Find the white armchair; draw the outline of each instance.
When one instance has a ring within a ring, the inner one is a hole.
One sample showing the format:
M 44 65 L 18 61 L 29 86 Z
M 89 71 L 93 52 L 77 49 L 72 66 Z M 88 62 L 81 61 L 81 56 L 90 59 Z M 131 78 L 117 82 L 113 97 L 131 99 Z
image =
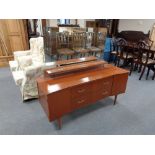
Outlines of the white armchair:
M 37 38 L 34 38 L 30 39 L 30 50 L 26 51 L 22 51 L 14 52 L 14 61 L 11 61 L 9 62 L 13 77 L 17 86 L 19 86 L 22 94 L 22 99 L 25 100 L 38 97 L 38 92 L 37 87 L 36 78 L 42 75 L 43 75 L 43 71 L 48 68 L 56 67 L 55 63 L 53 62 L 51 62 L 45 63 L 45 57 L 43 47 L 43 38 L 41 37 Z

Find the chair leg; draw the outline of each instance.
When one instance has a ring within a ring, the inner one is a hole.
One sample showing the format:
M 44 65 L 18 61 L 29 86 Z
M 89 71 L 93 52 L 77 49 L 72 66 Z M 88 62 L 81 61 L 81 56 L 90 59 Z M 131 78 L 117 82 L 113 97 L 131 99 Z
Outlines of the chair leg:
M 141 64 L 138 71 L 139 74 L 141 72 L 142 66 Z
M 149 74 L 151 68 L 149 66 L 148 68 L 146 78 L 147 81 Z
M 139 78 L 140 81 L 145 71 L 146 66 L 144 66 L 144 67 Z
M 114 62 L 115 67 L 117 64 L 118 59 L 115 55 Z
M 154 76 L 153 74 L 152 80 L 154 80 L 155 76 L 155 70 L 154 72 Z
M 135 63 L 133 71 L 134 70 L 135 72 L 138 68 L 138 64 Z
M 59 60 L 60 56 L 61 55 L 57 54 L 57 60 Z
M 132 61 L 130 71 L 129 75 L 131 75 L 134 67 L 134 63 Z
M 120 59 L 119 59 L 117 64 L 118 68 L 120 64 Z
M 109 57 L 108 63 L 110 63 L 111 59 L 111 53 Z
M 153 81 L 155 77 L 155 66 L 152 66 L 152 70 L 154 73 L 152 79 Z

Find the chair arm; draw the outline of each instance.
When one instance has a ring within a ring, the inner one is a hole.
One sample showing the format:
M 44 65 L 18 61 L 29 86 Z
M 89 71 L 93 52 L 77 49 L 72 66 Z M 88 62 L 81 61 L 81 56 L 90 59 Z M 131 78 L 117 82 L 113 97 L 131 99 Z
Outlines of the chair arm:
M 16 61 L 18 57 L 23 56 L 31 55 L 31 50 L 27 50 L 25 51 L 18 51 L 14 52 L 14 58 Z
M 38 65 L 36 66 L 29 66 L 24 69 L 24 71 L 25 77 L 29 79 L 29 80 L 36 79 L 36 77 L 38 77 L 43 74 L 42 67 L 42 65 Z

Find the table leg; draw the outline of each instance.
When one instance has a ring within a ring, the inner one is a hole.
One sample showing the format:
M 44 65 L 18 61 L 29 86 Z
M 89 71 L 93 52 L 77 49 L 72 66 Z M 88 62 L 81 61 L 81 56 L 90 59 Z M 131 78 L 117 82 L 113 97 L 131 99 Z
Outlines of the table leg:
M 117 96 L 116 94 L 114 100 L 114 106 L 116 104 Z
M 58 118 L 57 120 L 58 124 L 58 128 L 61 129 L 62 127 L 62 122 L 61 118 Z

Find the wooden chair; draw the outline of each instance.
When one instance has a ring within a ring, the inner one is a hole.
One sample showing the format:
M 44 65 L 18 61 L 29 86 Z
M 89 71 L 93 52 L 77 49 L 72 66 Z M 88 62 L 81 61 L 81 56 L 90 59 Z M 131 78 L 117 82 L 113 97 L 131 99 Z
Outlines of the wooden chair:
M 95 55 L 95 57 L 97 53 L 101 53 L 102 51 L 100 48 L 96 47 L 95 46 L 95 33 L 93 32 L 86 32 L 86 47 L 90 52 L 89 51 L 90 55 Z
M 142 78 L 146 68 L 148 68 L 147 75 L 146 74 L 146 79 L 148 79 L 149 73 L 152 68 L 153 72 L 155 69 L 154 70 L 155 63 L 154 56 L 154 52 L 150 50 L 150 46 L 149 46 L 144 42 L 146 41 L 140 41 L 138 44 L 138 54 L 134 54 L 134 56 L 133 61 L 131 67 L 130 74 L 130 76 L 132 72 L 135 65 L 139 66 L 139 72 L 141 72 L 139 79 L 140 81 L 141 79 Z M 155 71 L 154 74 L 152 78 L 153 80 L 155 76 Z M 141 68 L 143 67 L 143 69 Z M 142 72 L 141 70 L 142 69 Z
M 67 56 L 67 60 L 68 59 L 70 58 L 68 57 L 73 58 L 73 56 L 75 53 L 72 49 L 71 51 L 72 46 L 71 48 L 72 44 L 70 38 L 69 33 L 58 32 L 56 35 L 56 42 L 57 54 L 57 56 L 58 54 L 57 59 L 61 59 L 63 55 L 64 56 Z
M 132 54 L 132 49 L 133 49 L 132 47 L 128 45 L 127 41 L 125 39 L 119 38 L 121 39 L 117 40 L 116 47 L 116 59 L 117 59 L 115 63 L 115 65 L 119 66 L 120 64 L 120 60 L 124 61 L 123 62 L 122 68 L 123 67 L 132 62 L 133 57 Z
M 82 57 L 89 53 L 89 50 L 85 48 L 85 33 L 75 32 L 72 34 L 72 39 L 73 49 L 78 56 L 80 53 L 80 57 Z

